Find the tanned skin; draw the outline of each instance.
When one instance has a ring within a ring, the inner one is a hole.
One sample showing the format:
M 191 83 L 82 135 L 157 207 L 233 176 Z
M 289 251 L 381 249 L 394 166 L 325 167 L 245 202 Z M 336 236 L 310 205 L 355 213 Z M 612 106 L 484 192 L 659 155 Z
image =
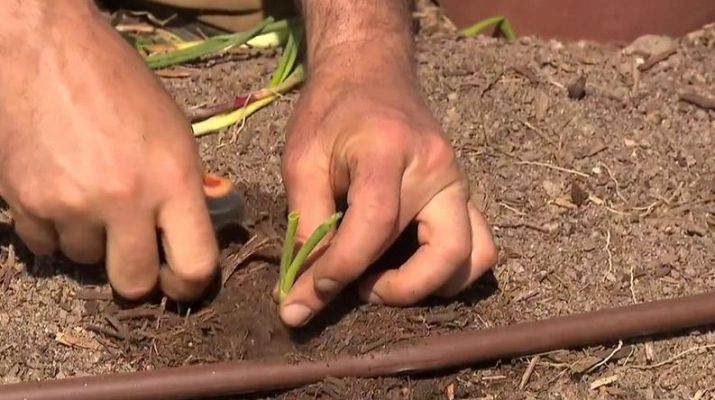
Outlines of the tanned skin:
M 35 254 L 52 254 L 59 251 L 80 264 L 104 261 L 114 290 L 125 298 L 141 298 L 157 285 L 175 300 L 192 300 L 201 296 L 217 270 L 218 251 L 201 189 L 202 168 L 189 123 L 139 56 L 100 17 L 92 1 L 48 2 L 41 0 L 11 0 L 0 9 L 0 60 L 5 67 L 0 70 L 0 191 L 15 217 L 17 233 Z M 349 207 L 340 227 L 320 256 L 302 273 L 281 309 L 281 317 L 288 326 L 301 326 L 309 322 L 348 284 L 359 279 L 362 300 L 396 306 L 411 305 L 431 295 L 451 296 L 462 291 L 496 263 L 496 250 L 487 224 L 470 199 L 469 185 L 450 145 L 422 98 L 415 73 L 407 1 L 362 0 L 311 0 L 299 5 L 306 22 L 308 78 L 287 127 L 282 172 L 291 210 L 302 214 L 298 237 L 303 241 L 318 224 L 336 211 L 336 200 L 346 199 Z M 364 274 L 367 269 L 411 222 L 417 223 L 421 248 L 404 264 L 378 274 Z M 159 269 L 156 229 L 162 232 L 169 268 Z
M 458 164 L 453 150 L 422 98 L 414 68 L 408 1 L 362 0 L 311 0 L 302 2 L 301 9 L 306 22 L 308 79 L 288 126 L 283 168 L 290 209 L 301 214 L 298 237 L 304 240 L 317 225 L 336 210 L 335 199 L 347 198 L 348 209 L 339 229 L 324 252 L 299 278 L 284 303 L 281 316 L 288 325 L 300 326 L 321 310 L 348 284 L 361 277 L 360 291 L 363 301 L 398 306 L 411 305 L 432 294 L 450 296 L 461 292 L 496 263 L 496 250 L 486 223 L 470 199 L 469 183 Z M 365 276 L 365 271 L 394 241 L 409 223 L 417 222 L 420 247 L 406 263 L 388 271 Z

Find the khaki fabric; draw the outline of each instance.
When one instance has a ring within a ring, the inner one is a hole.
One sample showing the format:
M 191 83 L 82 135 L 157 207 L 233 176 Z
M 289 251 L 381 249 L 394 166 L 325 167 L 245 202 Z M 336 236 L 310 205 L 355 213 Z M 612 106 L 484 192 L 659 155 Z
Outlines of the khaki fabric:
M 197 20 L 212 26 L 229 31 L 239 31 L 246 30 L 254 26 L 270 15 L 280 19 L 295 15 L 293 0 L 143 0 L 144 2 L 191 11 L 196 14 Z

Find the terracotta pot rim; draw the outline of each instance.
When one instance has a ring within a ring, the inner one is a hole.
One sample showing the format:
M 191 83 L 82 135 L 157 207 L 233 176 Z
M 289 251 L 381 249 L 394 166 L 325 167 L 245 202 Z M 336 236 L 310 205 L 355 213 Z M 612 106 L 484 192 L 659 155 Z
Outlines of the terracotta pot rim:
M 444 10 L 447 17 L 460 29 L 466 28 L 483 19 L 495 16 L 503 16 L 508 19 L 518 36 L 536 36 L 548 39 L 609 41 L 630 41 L 640 36 L 651 34 L 674 36 L 681 36 L 701 28 L 709 23 L 715 22 L 715 1 L 711 0 L 582 0 L 578 1 L 568 0 L 498 0 L 494 1 L 476 0 L 436 0 Z

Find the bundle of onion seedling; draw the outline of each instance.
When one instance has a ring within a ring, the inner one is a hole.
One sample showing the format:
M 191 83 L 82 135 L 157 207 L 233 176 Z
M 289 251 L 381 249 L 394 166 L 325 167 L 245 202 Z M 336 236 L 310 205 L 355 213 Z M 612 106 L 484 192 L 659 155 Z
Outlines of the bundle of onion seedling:
M 516 37 L 516 35 L 512 28 L 508 19 L 502 16 L 495 16 L 479 21 L 471 26 L 466 28 L 461 31 L 462 35 L 469 37 L 475 36 L 480 34 L 490 27 L 496 26 L 503 37 L 512 42 Z
M 281 304 L 284 301 L 293 285 L 298 274 L 316 247 L 325 237 L 329 233 L 336 227 L 338 222 L 342 216 L 342 212 L 338 212 L 332 215 L 315 229 L 311 235 L 300 247 L 297 253 L 295 252 L 296 242 L 296 234 L 299 221 L 299 214 L 295 212 L 291 212 L 288 216 L 288 223 L 284 240 L 279 275 L 279 300 Z
M 253 93 L 236 96 L 232 101 L 205 106 L 188 112 L 195 136 L 200 136 L 221 130 L 243 120 L 302 83 L 305 77 L 304 66 L 297 61 L 304 32 L 299 20 L 292 19 L 275 22 L 271 16 L 251 29 L 241 32 L 213 36 L 203 40 L 185 41 L 165 29 L 158 29 L 154 32 L 165 42 L 158 44 L 140 40 L 135 40 L 135 47 L 144 57 L 149 67 L 153 69 L 160 69 L 178 65 L 206 57 L 223 54 L 237 48 L 268 48 L 284 46 L 284 50 L 276 71 L 267 86 Z M 513 40 L 515 35 L 507 19 L 500 16 L 484 19 L 461 32 L 465 36 L 474 36 L 480 33 L 495 25 L 508 40 Z
M 302 83 L 305 75 L 303 66 L 297 61 L 303 37 L 303 28 L 300 21 L 294 19 L 275 22 L 270 16 L 250 30 L 229 34 L 213 36 L 203 40 L 187 41 L 165 30 L 156 30 L 165 43 L 148 43 L 137 40 L 134 47 L 143 55 L 148 66 L 153 69 L 167 68 L 204 58 L 224 54 L 236 48 L 269 48 L 285 46 L 277 68 L 267 86 L 253 93 L 237 96 L 234 100 L 224 103 L 211 105 L 192 110 L 188 114 L 195 135 L 199 136 L 218 131 L 243 120 Z

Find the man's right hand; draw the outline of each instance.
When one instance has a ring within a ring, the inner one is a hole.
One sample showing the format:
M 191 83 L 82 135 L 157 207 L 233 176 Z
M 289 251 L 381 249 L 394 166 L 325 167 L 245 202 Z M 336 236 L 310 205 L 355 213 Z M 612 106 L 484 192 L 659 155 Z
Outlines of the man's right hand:
M 10 205 L 17 233 L 35 254 L 47 255 L 60 251 L 75 262 L 92 264 L 105 260 L 110 283 L 118 294 L 129 299 L 139 299 L 159 285 L 166 295 L 179 301 L 193 300 L 202 294 L 216 273 L 218 250 L 202 190 L 202 169 L 190 126 L 177 106 L 134 50 L 104 22 L 91 1 L 53 2 L 42 0 L 12 0 L 0 9 L 0 195 Z M 161 232 L 168 268 L 160 269 L 157 229 Z

